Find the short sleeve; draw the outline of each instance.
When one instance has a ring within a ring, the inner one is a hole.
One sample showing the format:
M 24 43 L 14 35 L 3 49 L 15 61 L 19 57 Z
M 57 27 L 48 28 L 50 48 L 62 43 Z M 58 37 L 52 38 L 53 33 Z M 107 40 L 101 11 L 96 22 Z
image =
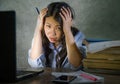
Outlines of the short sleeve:
M 86 50 L 87 52 L 86 46 L 82 45 L 83 40 L 85 39 L 85 35 L 81 32 L 78 32 L 76 36 L 75 37 L 75 42 L 77 46 L 82 54 L 82 57 L 85 58 L 86 56 Z
M 82 46 L 82 43 L 85 38 L 85 36 L 82 32 L 78 32 L 75 36 L 74 38 L 75 38 L 76 45 L 78 46 Z

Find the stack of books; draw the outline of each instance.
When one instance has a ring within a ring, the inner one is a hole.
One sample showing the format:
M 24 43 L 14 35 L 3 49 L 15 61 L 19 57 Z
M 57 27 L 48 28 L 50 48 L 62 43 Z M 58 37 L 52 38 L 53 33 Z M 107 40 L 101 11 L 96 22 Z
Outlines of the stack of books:
M 106 72 L 112 71 L 113 73 L 113 71 L 117 73 L 115 74 L 120 74 L 120 46 L 115 46 L 117 47 L 113 47 L 107 48 L 101 51 L 93 53 L 89 53 L 88 51 L 86 59 L 85 58 L 83 62 L 85 69 L 89 69 L 90 70 L 91 69 L 97 72 L 97 71 L 101 72 L 99 71 L 104 72 L 106 69 Z M 117 71 L 119 72 L 116 72 Z

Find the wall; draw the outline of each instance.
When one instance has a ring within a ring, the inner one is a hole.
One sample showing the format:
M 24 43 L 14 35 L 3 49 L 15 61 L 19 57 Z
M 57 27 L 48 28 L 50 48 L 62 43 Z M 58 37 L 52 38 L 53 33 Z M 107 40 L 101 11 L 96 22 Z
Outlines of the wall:
M 100 39 L 119 40 L 120 40 L 120 24 L 119 26 L 120 20 L 120 10 L 119 12 L 120 4 L 119 6 L 120 0 L 0 0 L 0 11 L 5 10 L 15 10 L 16 12 L 16 22 L 17 46 L 17 66 L 20 67 L 28 67 L 27 58 L 28 49 L 30 48 L 31 42 L 33 35 L 36 23 L 37 15 L 35 8 L 36 7 L 38 7 L 40 10 L 45 7 L 51 2 L 58 1 L 64 1 L 68 3 L 74 8 L 76 15 L 75 21 L 74 22 L 74 26 L 75 26 L 81 30 L 86 36 L 86 38 Z

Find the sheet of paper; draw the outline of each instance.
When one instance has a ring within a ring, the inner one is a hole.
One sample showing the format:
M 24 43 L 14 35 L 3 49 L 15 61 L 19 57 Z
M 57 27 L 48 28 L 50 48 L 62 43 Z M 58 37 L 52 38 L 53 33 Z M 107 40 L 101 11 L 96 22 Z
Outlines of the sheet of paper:
M 71 72 L 52 72 L 51 74 L 56 77 L 63 75 L 69 75 L 76 76 L 78 77 L 69 84 L 77 84 L 90 83 L 97 83 L 98 81 L 99 84 L 103 84 L 104 82 L 104 77 L 98 76 L 88 73 L 84 72 L 80 70 L 81 71 Z M 94 77 L 98 80 L 94 81 L 90 79 L 88 79 L 79 75 L 84 74 L 85 74 L 89 76 Z

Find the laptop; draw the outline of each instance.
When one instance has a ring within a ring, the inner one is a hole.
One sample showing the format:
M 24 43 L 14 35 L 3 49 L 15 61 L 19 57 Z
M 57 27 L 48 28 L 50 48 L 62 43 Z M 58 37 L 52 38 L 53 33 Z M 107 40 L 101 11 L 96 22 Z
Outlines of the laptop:
M 16 49 L 16 12 L 14 11 L 0 11 L 0 40 L 1 38 L 0 43 L 0 49 L 1 47 L 0 52 L 0 82 L 17 82 L 17 81 L 31 77 L 32 77 L 39 74 L 43 72 L 45 70 L 42 68 L 37 69 L 29 68 L 31 69 L 18 70 L 17 67 L 16 60 L 17 62 Z

